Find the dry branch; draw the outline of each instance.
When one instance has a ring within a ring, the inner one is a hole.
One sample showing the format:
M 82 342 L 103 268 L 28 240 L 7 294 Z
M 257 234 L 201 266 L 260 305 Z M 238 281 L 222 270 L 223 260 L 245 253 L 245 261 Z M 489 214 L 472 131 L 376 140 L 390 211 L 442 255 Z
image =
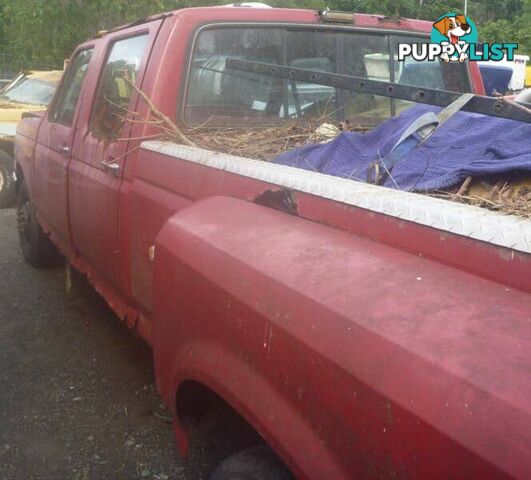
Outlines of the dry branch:
M 129 80 L 130 84 L 147 103 L 152 119 L 127 119 L 136 123 L 150 124 L 160 132 L 156 137 L 164 136 L 177 143 L 195 146 L 222 153 L 268 161 L 285 152 L 307 144 L 328 141 L 330 136 L 319 133 L 323 124 L 331 123 L 330 114 L 304 121 L 290 121 L 270 127 L 250 128 L 223 128 L 209 127 L 208 121 L 201 125 L 183 131 L 169 118 L 160 111 L 146 94 Z M 468 176 L 463 183 L 445 191 L 425 192 L 425 194 L 455 202 L 459 202 L 531 219 L 531 178 L 517 178 L 477 179 Z M 344 122 L 340 129 L 362 132 L 369 129 Z M 134 112 L 127 112 L 131 116 L 139 115 Z
M 472 179 L 468 182 L 467 191 L 461 192 L 463 185 L 458 189 L 452 189 L 430 193 L 431 196 L 468 204 L 504 213 L 518 216 L 524 218 L 531 219 L 531 179 L 515 179 L 476 180 Z
M 127 82 L 143 99 L 148 105 L 151 114 L 155 119 L 157 123 L 162 123 L 157 127 L 166 130 L 177 140 L 185 144 L 192 146 L 197 146 L 193 141 L 189 140 L 173 121 L 164 114 L 156 107 L 148 96 L 129 79 L 125 78 Z

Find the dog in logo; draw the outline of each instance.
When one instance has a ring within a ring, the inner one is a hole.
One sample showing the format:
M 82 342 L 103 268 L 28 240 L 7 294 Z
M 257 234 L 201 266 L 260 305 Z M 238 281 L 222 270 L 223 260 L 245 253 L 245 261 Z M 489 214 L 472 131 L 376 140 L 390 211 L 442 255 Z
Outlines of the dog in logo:
M 452 44 L 465 44 L 466 42 L 459 39 L 471 32 L 471 27 L 467 23 L 465 15 L 457 15 L 452 17 L 444 17 L 433 24 L 433 27 L 439 31 L 444 36 L 448 38 L 448 42 L 441 43 Z M 441 54 L 441 58 L 447 63 L 450 59 L 448 53 Z M 463 62 L 467 57 L 466 53 L 460 53 L 458 61 Z

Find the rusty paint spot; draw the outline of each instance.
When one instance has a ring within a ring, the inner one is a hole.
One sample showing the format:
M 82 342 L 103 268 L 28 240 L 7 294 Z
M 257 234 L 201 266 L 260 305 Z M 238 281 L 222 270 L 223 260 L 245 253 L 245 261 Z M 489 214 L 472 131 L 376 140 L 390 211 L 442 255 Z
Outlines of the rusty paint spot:
M 254 202 L 260 205 L 275 209 L 294 215 L 298 215 L 298 209 L 295 197 L 295 192 L 290 189 L 282 189 L 274 190 L 270 189 L 265 191 L 255 198 Z

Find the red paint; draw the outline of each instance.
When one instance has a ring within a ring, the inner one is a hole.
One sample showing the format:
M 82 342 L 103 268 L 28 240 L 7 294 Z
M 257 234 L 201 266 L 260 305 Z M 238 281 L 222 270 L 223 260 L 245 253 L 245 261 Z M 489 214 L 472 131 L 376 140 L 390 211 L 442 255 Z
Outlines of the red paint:
M 478 275 L 530 293 L 531 289 L 531 260 L 530 255 L 457 235 L 434 228 L 427 228 L 422 225 L 377 213 L 370 213 L 358 207 L 347 206 L 336 202 L 331 202 L 309 194 L 299 193 L 296 197 L 300 216 L 344 230 L 409 252 L 422 257 L 426 257 L 474 273 Z
M 531 304 L 529 295 L 414 255 L 247 202 L 213 196 L 174 216 L 158 236 L 154 294 L 155 306 L 154 343 L 159 386 L 166 401 L 172 405 L 173 385 L 186 378 L 196 378 L 224 393 L 294 465 L 301 478 L 371 478 L 388 478 L 391 470 L 408 478 L 525 478 L 531 466 L 526 447 L 531 439 L 528 372 L 529 336 L 518 338 L 508 332 L 522 331 L 522 322 L 528 321 Z
M 94 138 L 88 127 L 99 74 L 112 41 L 141 32 L 149 32 L 148 52 L 137 76 L 144 91 L 167 116 L 177 119 L 191 36 L 200 25 L 213 22 L 269 22 L 315 24 L 319 21 L 315 11 L 279 9 L 207 8 L 180 10 L 165 18 L 117 31 L 78 47 L 95 46 L 72 129 L 58 129 L 46 118 L 25 118 L 20 124 L 16 144 L 18 170 L 28 184 L 43 227 L 75 267 L 84 272 L 119 316 L 153 345 L 158 389 L 173 412 L 179 383 L 192 379 L 214 390 L 244 416 L 276 450 L 299 479 L 406 478 L 529 478 L 531 461 L 525 447 L 531 443 L 530 366 L 531 256 L 303 193 L 294 193 L 298 217 L 251 203 L 263 192 L 278 186 L 140 149 L 138 138 L 155 133 L 144 125 L 127 123 L 120 135 L 126 141 L 103 143 Z M 356 14 L 354 27 L 430 33 L 431 22 Z M 186 430 L 175 420 L 174 429 L 180 450 L 188 450 Z M 111 156 L 121 165 L 121 174 L 113 178 L 101 165 Z M 474 92 L 484 92 L 476 64 L 469 63 Z M 129 107 L 145 119 L 148 107 L 134 94 Z M 57 142 L 71 145 L 71 157 L 55 156 Z M 156 244 L 155 262 L 147 253 Z

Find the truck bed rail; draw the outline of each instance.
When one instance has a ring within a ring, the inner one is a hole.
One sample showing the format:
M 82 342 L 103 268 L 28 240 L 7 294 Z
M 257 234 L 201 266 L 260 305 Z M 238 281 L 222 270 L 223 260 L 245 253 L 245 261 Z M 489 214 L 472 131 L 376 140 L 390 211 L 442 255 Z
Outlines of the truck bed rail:
M 429 196 L 392 189 L 286 166 L 214 152 L 199 148 L 161 141 L 149 141 L 141 143 L 144 149 L 225 171 L 260 180 L 276 185 L 329 199 L 375 212 L 391 216 L 525 253 L 531 253 L 531 220 L 495 212 L 482 208 L 435 198 Z

